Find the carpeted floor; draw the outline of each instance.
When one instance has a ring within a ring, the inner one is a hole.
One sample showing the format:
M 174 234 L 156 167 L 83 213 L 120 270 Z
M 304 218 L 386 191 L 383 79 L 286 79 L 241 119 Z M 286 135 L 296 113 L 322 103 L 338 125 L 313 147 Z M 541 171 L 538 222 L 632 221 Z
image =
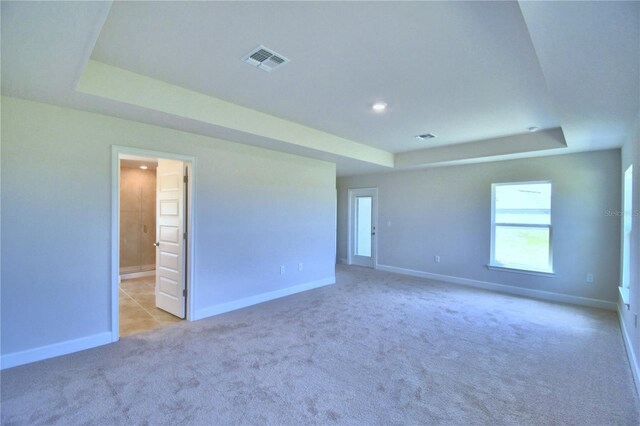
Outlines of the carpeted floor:
M 615 313 L 525 299 L 360 268 L 337 267 L 337 284 L 193 323 L 184 322 L 123 339 L 118 343 L 1 372 L 1 424 L 162 424 L 172 425 L 249 424 L 512 424 L 639 425 L 638 402 Z

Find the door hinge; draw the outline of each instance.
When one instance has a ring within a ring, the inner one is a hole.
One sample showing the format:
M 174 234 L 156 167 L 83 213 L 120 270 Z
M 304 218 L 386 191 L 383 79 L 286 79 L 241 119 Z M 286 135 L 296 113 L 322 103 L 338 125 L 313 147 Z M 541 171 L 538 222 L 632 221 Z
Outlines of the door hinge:
M 183 235 L 183 239 L 186 240 L 187 240 L 187 232 L 184 232 Z
M 183 296 L 186 297 L 187 293 L 187 289 L 185 289 L 187 288 L 183 289 Z
M 188 176 L 186 175 L 184 175 L 183 180 L 184 183 L 188 183 Z

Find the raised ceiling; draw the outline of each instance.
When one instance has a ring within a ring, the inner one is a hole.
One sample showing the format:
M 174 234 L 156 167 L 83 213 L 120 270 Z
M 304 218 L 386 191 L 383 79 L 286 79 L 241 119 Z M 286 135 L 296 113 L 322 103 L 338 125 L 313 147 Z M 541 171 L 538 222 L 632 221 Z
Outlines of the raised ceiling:
M 529 36 L 517 3 L 397 2 L 292 2 L 275 5 L 271 2 L 189 2 L 167 2 L 151 7 L 145 2 L 120 2 L 113 5 L 92 54 L 93 59 L 315 128 L 394 153 L 424 148 L 426 144 L 413 137 L 431 131 L 439 137 L 429 142 L 430 146 L 464 142 L 525 132 L 528 127 L 553 128 L 559 125 Z M 259 44 L 264 44 L 291 59 L 290 64 L 272 73 L 262 72 L 240 61 L 241 57 Z M 375 114 L 370 107 L 376 100 L 384 100 L 390 106 L 384 114 Z
M 416 167 L 620 147 L 640 108 L 640 2 L 114 2 L 2 2 L 2 94 L 92 111 L 336 162 L 341 175 Z M 261 43 L 292 60 L 287 65 L 268 74 L 241 61 L 243 56 Z M 388 111 L 374 114 L 370 106 L 379 99 L 389 103 Z M 421 142 L 413 136 L 431 131 L 439 137 Z M 543 129 L 538 133 L 528 134 L 528 126 Z

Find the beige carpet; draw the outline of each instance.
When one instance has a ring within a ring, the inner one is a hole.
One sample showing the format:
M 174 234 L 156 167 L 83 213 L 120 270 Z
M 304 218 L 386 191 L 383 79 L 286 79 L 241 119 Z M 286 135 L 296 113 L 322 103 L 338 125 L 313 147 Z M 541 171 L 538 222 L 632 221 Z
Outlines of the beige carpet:
M 542 302 L 353 267 L 337 267 L 338 284 L 197 322 L 183 322 L 124 339 L 116 344 L 4 371 L 2 375 L 1 424 L 134 424 L 199 425 L 222 424 L 568 424 L 582 425 L 639 424 L 638 403 L 616 317 L 613 312 Z

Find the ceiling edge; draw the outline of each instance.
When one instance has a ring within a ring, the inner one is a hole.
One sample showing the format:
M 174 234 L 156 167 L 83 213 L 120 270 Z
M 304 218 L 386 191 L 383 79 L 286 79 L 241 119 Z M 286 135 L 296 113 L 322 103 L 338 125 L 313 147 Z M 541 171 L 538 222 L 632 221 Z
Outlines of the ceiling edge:
M 94 29 L 90 37 L 88 38 L 87 43 L 83 51 L 81 66 L 78 70 L 73 81 L 73 87 L 76 88 L 84 72 L 84 68 L 89 61 L 96 44 L 108 17 L 113 1 L 111 0 L 105 0 L 100 3 L 102 9 L 96 14 L 95 19 Z
M 410 167 L 422 166 L 461 161 L 468 161 L 508 155 L 528 153 L 542 150 L 559 149 L 568 147 L 562 129 L 558 127 L 536 132 L 489 139 L 447 146 L 443 146 L 396 154 L 395 160 L 396 168 L 400 169 Z
M 394 155 L 388 152 L 257 111 L 142 75 L 93 60 L 89 60 L 79 81 L 76 90 L 83 93 L 133 105 L 230 129 L 324 152 L 387 167 L 394 167 Z

